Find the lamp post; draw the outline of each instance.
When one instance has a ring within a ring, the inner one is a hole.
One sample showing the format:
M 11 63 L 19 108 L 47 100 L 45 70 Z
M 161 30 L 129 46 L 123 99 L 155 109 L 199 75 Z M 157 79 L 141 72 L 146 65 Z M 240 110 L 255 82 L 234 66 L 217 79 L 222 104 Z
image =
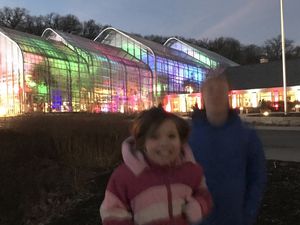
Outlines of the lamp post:
M 287 115 L 287 100 L 286 83 L 286 73 L 285 56 L 285 43 L 284 26 L 283 9 L 283 0 L 280 0 L 280 5 L 281 29 L 281 33 L 282 51 L 282 61 L 283 79 L 283 89 L 284 107 L 284 115 Z

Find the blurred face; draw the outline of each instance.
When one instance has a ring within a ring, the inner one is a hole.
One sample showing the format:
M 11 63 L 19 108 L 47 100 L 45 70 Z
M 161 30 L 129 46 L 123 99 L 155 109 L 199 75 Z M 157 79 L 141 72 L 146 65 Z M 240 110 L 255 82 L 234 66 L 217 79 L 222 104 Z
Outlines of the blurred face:
M 174 122 L 170 120 L 166 120 L 152 133 L 154 134 L 149 134 L 146 138 L 145 144 L 146 150 L 145 152 L 147 157 L 153 162 L 159 165 L 169 165 L 176 161 L 180 154 L 181 147 L 181 143 L 179 135 L 176 126 Z
M 229 107 L 228 102 L 228 85 L 225 81 L 221 80 L 212 80 L 207 82 L 202 91 L 206 112 L 209 114 L 218 114 L 227 113 Z

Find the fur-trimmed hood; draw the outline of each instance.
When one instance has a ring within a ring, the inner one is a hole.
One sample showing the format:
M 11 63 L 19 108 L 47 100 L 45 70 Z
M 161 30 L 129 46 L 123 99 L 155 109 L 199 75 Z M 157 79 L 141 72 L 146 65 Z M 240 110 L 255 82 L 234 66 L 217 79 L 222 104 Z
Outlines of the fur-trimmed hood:
M 144 155 L 141 151 L 135 151 L 133 150 L 134 144 L 134 139 L 133 137 L 129 137 L 123 141 L 122 146 L 122 154 L 123 160 L 124 162 L 127 166 L 134 174 L 138 175 L 146 168 L 150 167 L 150 166 L 146 159 Z M 177 160 L 177 164 L 182 164 L 186 162 L 189 162 L 196 163 L 196 162 L 191 149 L 188 144 L 184 144 L 183 149 L 182 156 Z

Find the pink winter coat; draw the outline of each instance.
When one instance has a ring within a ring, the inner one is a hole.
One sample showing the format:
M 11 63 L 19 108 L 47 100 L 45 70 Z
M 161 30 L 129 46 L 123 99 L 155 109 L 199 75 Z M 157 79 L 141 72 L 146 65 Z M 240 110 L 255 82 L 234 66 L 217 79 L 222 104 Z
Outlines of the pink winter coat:
M 100 208 L 100 214 L 104 225 L 186 225 L 200 221 L 209 213 L 212 206 L 211 196 L 207 188 L 202 168 L 200 165 L 196 164 L 191 151 L 187 145 L 184 149 L 184 155 L 174 167 L 163 167 L 149 163 L 141 152 L 133 153 L 130 149 L 130 144 L 124 142 L 122 146 L 122 152 L 124 163 L 115 169 L 110 179 L 105 193 L 105 197 Z

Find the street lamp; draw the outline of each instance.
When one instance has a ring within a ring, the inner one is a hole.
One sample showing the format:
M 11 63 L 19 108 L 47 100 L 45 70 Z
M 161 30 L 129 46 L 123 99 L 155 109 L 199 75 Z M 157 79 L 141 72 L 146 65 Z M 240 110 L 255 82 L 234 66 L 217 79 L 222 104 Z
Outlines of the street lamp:
M 287 102 L 286 83 L 286 73 L 285 56 L 285 43 L 284 26 L 283 9 L 283 0 L 280 0 L 280 7 L 281 23 L 281 27 L 282 51 L 282 60 L 283 78 L 283 89 L 284 107 L 284 115 L 287 115 Z

